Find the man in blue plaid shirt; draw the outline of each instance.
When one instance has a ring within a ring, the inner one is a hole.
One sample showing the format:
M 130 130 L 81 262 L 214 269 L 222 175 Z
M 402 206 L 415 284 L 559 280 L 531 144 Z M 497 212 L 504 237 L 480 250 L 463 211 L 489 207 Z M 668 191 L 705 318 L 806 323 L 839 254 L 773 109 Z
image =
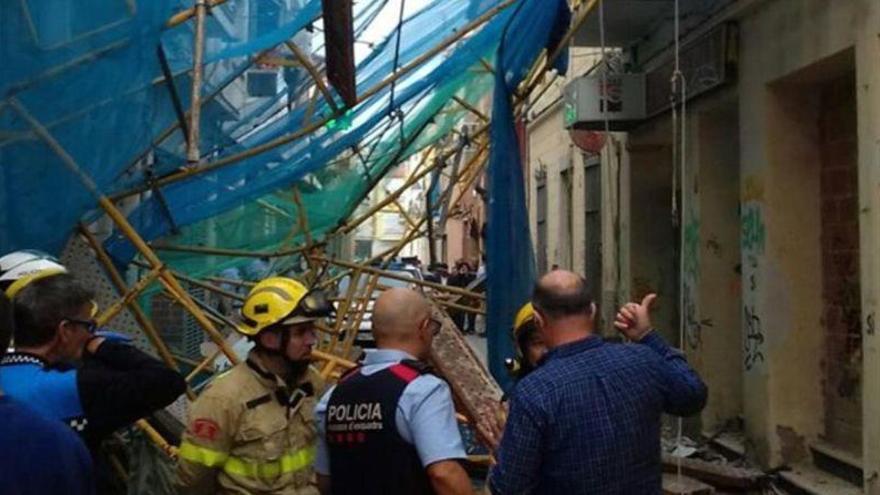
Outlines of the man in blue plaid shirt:
M 558 269 L 546 275 L 536 285 L 533 296 L 537 324 L 550 350 L 538 368 L 517 384 L 510 405 L 510 413 L 497 453 L 498 464 L 491 471 L 489 482 L 493 494 L 612 494 L 641 495 L 661 493 L 661 474 L 660 426 L 662 414 L 689 415 L 699 412 L 706 403 L 707 390 L 700 378 L 688 365 L 682 353 L 668 346 L 651 327 L 649 308 L 656 296 L 651 294 L 640 304 L 628 303 L 618 313 L 615 325 L 632 343 L 628 344 L 605 343 L 594 331 L 595 304 L 591 302 L 583 277 Z

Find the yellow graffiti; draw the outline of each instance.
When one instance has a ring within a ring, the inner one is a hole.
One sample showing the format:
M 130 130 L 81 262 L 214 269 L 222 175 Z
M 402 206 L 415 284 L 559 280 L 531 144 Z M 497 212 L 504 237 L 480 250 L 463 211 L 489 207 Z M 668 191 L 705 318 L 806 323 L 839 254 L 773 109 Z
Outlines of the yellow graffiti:
M 764 187 L 761 178 L 754 176 L 747 176 L 744 181 L 744 185 L 742 191 L 742 202 L 755 201 L 763 201 L 764 197 Z

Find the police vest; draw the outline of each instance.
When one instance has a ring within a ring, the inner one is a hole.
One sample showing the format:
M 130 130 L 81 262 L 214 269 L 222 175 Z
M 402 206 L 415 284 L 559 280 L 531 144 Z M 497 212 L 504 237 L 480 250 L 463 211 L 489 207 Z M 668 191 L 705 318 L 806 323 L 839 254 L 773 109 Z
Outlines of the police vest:
M 399 400 L 407 385 L 423 373 L 425 368 L 417 363 L 402 362 L 370 375 L 365 375 L 356 369 L 342 378 L 329 399 L 326 415 L 326 439 L 329 451 L 332 493 L 336 495 L 414 495 L 434 493 L 414 446 L 401 438 L 396 425 L 396 413 Z

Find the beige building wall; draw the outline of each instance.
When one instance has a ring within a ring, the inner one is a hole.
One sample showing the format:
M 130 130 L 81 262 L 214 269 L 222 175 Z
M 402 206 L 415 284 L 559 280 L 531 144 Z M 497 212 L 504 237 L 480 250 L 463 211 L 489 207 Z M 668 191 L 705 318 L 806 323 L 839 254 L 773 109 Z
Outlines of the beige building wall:
M 865 26 L 856 34 L 855 58 L 856 62 L 856 96 L 858 109 L 858 167 L 860 227 L 862 313 L 864 322 L 863 334 L 863 377 L 862 390 L 868 391 L 863 397 L 863 465 L 866 495 L 880 495 L 880 392 L 880 338 L 876 330 L 876 318 L 880 296 L 880 214 L 880 7 L 875 3 L 864 19 Z
M 658 331 L 672 344 L 682 348 L 711 391 L 711 399 L 697 421 L 689 421 L 688 434 L 712 436 L 742 415 L 742 368 L 740 247 L 739 158 L 736 88 L 729 88 L 690 102 L 686 117 L 677 121 L 687 134 L 684 152 L 673 167 L 673 123 L 668 114 L 645 122 L 630 131 L 624 149 L 628 174 L 621 176 L 621 192 L 625 192 L 621 254 L 630 264 L 622 273 L 623 298 L 636 300 L 653 291 L 659 295 L 652 318 Z M 677 210 L 673 211 L 673 189 L 676 194 Z
M 536 100 L 529 103 L 528 122 L 527 168 L 526 175 L 530 222 L 533 244 L 537 249 L 537 174 L 545 174 L 547 191 L 547 237 L 546 256 L 548 269 L 554 265 L 580 273 L 585 272 L 585 232 L 584 213 L 585 209 L 584 168 L 580 150 L 576 147 L 563 127 L 563 121 L 561 93 L 564 86 L 596 64 L 600 59 L 596 49 L 575 47 L 570 50 L 569 75 L 565 77 L 556 77 L 545 92 Z
M 743 284 L 744 309 L 750 309 L 752 322 L 760 322 L 761 346 L 753 348 L 764 357 L 744 373 L 745 418 L 750 438 L 758 447 L 759 457 L 769 466 L 804 458 L 806 447 L 823 435 L 822 369 L 823 339 L 821 316 L 821 280 L 817 199 L 819 195 L 818 106 L 816 88 L 825 80 L 851 68 L 840 55 L 854 48 L 859 132 L 860 215 L 862 250 L 862 310 L 864 317 L 864 423 L 863 462 L 868 493 L 879 493 L 880 453 L 880 407 L 877 341 L 871 329 L 880 277 L 877 266 L 878 144 L 877 120 L 880 103 L 877 60 L 880 56 L 880 5 L 874 0 L 778 0 L 766 3 L 741 20 L 740 85 L 741 199 L 743 203 L 743 280 L 754 278 L 756 283 Z M 756 331 L 756 325 L 744 320 L 743 332 Z
M 572 169 L 571 161 L 573 145 L 567 133 L 562 130 L 562 106 L 555 104 L 531 123 L 529 133 L 529 162 L 530 180 L 532 184 L 530 198 L 530 212 L 537 212 L 536 173 L 539 169 L 546 174 L 547 200 L 547 269 L 554 264 L 566 269 L 573 269 L 571 256 L 567 255 L 572 249 L 572 241 L 567 220 L 569 213 L 560 211 L 560 206 L 571 201 L 571 191 L 565 191 L 562 182 L 562 171 Z M 534 231 L 536 216 L 532 224 Z M 564 202 L 563 195 L 569 196 Z M 539 245 L 535 237 L 535 246 Z M 562 243 L 563 238 L 568 242 Z
M 691 207 L 685 223 L 684 282 L 685 297 L 683 301 L 684 343 L 690 360 L 712 390 L 712 399 L 701 414 L 703 433 L 714 434 L 743 414 L 743 359 L 742 330 L 740 212 L 738 117 L 735 95 L 730 91 L 697 105 L 693 114 L 694 145 L 690 148 L 694 154 L 688 166 L 688 175 L 692 181 L 685 184 Z
M 688 104 L 689 164 L 684 190 L 687 206 L 683 223 L 684 253 L 677 252 L 678 236 L 658 244 L 653 235 L 667 236 L 645 217 L 650 210 L 659 223 L 670 225 L 671 133 L 668 114 L 651 120 L 621 139 L 621 158 L 603 157 L 603 166 L 619 165 L 621 181 L 620 244 L 620 297 L 636 296 L 652 287 L 639 279 L 654 279 L 662 290 L 675 294 L 658 313 L 657 320 L 670 327 L 665 335 L 677 341 L 679 314 L 683 316 L 684 345 L 690 359 L 711 386 L 710 403 L 701 419 L 703 431 L 714 432 L 732 417 L 743 416 L 750 452 L 767 467 L 809 460 L 809 447 L 825 436 L 824 368 L 826 339 L 823 318 L 820 121 L 819 91 L 824 82 L 854 70 L 857 116 L 862 342 L 862 458 L 867 493 L 880 495 L 880 345 L 876 331 L 880 278 L 880 73 L 880 3 L 875 0 L 770 0 L 748 2 L 749 8 L 736 10 L 739 32 L 738 83 L 727 90 L 701 97 Z M 546 105 L 534 104 L 529 125 L 529 207 L 533 241 L 536 231 L 536 171 L 546 170 L 548 205 L 547 263 L 582 271 L 583 229 L 576 226 L 582 219 L 583 176 L 581 158 L 564 129 L 557 99 L 549 91 Z M 572 163 L 574 180 L 570 205 L 574 215 L 569 240 L 560 234 L 562 214 L 556 208 L 562 189 L 559 172 Z M 603 269 L 615 264 L 608 243 L 612 235 L 603 232 Z M 685 277 L 683 301 L 677 299 L 679 267 L 693 273 Z M 614 180 L 606 180 L 603 191 L 610 189 Z M 670 269 L 664 267 L 669 259 L 677 260 Z

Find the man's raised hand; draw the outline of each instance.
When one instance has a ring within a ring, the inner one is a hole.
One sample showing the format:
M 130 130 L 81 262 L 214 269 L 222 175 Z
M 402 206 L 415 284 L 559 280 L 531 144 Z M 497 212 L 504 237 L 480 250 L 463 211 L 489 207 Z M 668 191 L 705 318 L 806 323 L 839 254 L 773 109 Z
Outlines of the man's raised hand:
M 626 304 L 622 306 L 616 316 L 614 324 L 617 329 L 625 336 L 632 341 L 639 341 L 652 330 L 652 326 L 650 318 L 650 308 L 657 296 L 653 293 L 645 296 L 640 305 L 632 302 Z

